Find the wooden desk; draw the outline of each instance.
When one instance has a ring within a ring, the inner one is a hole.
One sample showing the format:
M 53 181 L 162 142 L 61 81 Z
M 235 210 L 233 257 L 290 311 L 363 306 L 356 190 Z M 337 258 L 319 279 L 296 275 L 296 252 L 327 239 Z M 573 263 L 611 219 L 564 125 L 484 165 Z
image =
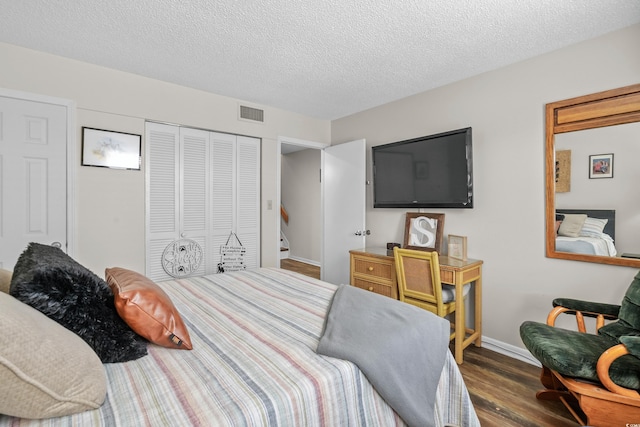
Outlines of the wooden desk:
M 473 342 L 476 347 L 481 347 L 482 327 L 482 260 L 470 259 L 463 261 L 444 256 L 439 257 L 441 279 L 442 283 L 454 285 L 456 298 L 455 323 L 454 356 L 458 364 L 463 363 L 463 350 Z M 397 282 L 393 252 L 381 247 L 369 247 L 350 251 L 350 284 L 371 291 L 396 299 L 398 299 Z M 473 329 L 466 327 L 464 305 L 463 286 L 468 283 L 473 283 L 474 307 L 474 324 Z

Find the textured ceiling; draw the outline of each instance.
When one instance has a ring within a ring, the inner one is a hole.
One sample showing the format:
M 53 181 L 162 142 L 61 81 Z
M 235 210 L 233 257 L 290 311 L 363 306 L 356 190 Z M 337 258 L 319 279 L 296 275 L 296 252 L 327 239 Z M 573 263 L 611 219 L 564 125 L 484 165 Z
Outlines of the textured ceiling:
M 640 22 L 640 0 L 263 0 L 46 0 L 0 0 L 0 41 L 240 99 L 249 102 L 272 106 L 318 118 L 335 119 L 516 62 Z

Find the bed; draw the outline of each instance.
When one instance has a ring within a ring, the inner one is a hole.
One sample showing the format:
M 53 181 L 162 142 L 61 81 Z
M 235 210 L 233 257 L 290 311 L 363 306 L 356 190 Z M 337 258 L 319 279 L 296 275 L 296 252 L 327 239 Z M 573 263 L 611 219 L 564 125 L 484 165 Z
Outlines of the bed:
M 104 364 L 107 388 L 105 401 L 99 408 L 62 417 L 43 419 L 27 419 L 0 415 L 0 426 L 172 426 L 179 425 L 226 426 L 343 426 L 384 426 L 405 425 L 403 420 L 382 398 L 354 363 L 317 354 L 316 350 L 337 286 L 292 272 L 276 268 L 260 268 L 253 270 L 179 279 L 158 283 L 179 312 L 189 332 L 193 350 L 187 351 L 148 344 L 146 356 L 128 362 Z M 458 367 L 449 351 L 439 376 L 434 407 L 435 425 L 480 426 Z
M 603 256 L 616 256 L 617 252 L 615 245 L 615 210 L 579 209 L 556 209 L 557 230 L 556 243 L 556 251 Z M 570 221 L 570 227 L 565 227 Z

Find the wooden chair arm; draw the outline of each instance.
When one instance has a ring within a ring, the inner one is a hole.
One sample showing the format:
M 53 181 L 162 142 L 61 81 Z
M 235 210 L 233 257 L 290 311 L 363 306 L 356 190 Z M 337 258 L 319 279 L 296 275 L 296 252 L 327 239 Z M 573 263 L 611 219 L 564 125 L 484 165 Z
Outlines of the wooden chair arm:
M 596 331 L 605 325 L 605 319 L 614 320 L 617 318 L 607 314 L 580 311 L 573 308 L 569 308 L 562 306 L 555 306 L 550 312 L 547 318 L 547 325 L 555 326 L 555 322 L 559 315 L 563 313 L 575 316 L 578 330 L 585 333 L 587 332 L 584 319 L 585 316 L 596 318 Z
M 610 391 L 614 393 L 633 398 L 640 398 L 640 394 L 636 391 L 619 386 L 612 381 L 609 375 L 609 369 L 614 360 L 622 356 L 630 353 L 624 344 L 619 344 L 613 347 L 612 347 L 603 353 L 598 360 L 596 369 L 600 382 Z

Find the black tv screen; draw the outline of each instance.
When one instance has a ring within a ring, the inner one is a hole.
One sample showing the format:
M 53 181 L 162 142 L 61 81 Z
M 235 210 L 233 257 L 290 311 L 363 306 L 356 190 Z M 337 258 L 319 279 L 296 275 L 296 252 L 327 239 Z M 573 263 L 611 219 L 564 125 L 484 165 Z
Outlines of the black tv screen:
M 372 147 L 374 204 L 374 208 L 406 207 L 425 208 L 473 208 L 472 138 L 472 128 L 467 128 Z

